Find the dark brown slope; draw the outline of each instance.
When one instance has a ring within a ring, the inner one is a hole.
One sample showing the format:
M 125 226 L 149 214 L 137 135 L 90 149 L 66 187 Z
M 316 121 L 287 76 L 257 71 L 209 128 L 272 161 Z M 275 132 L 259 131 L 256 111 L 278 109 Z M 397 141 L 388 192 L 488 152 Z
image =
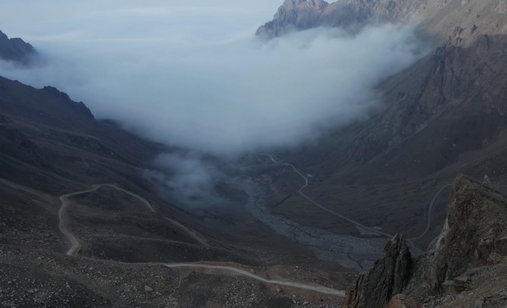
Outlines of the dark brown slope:
M 387 245 L 384 254 L 367 273 L 363 273 L 349 290 L 345 306 L 351 308 L 383 308 L 395 294 L 402 293 L 412 298 L 412 307 L 420 307 L 415 302 L 433 307 L 504 307 L 507 302 L 507 275 L 507 226 L 505 222 L 507 218 L 507 197 L 499 192 L 487 181 L 480 183 L 464 176 L 459 176 L 454 182 L 448 202 L 448 212 L 445 225 L 439 235 L 425 254 L 414 261 L 410 256 L 404 238 L 397 236 Z M 388 306 L 394 308 L 401 297 L 397 295 Z
M 19 38 L 8 38 L 7 35 L 0 31 L 0 58 L 4 60 L 17 62 L 23 64 L 28 64 L 33 56 L 35 56 L 37 53 L 34 47 L 28 43 Z

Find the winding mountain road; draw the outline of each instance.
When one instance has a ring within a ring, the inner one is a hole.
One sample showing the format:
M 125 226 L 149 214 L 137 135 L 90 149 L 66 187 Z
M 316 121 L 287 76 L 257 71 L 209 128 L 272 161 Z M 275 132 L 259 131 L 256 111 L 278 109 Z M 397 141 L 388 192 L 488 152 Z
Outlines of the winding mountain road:
M 275 159 L 272 155 L 268 155 L 271 161 L 275 163 L 290 167 L 290 168 L 304 180 L 304 184 L 297 191 L 299 195 L 317 207 L 328 213 L 341 219 L 351 223 L 359 229 L 370 233 L 391 238 L 394 236 L 371 227 L 366 226 L 362 224 L 357 221 L 343 215 L 333 210 L 328 208 L 320 203 L 316 201 L 304 193 L 303 190 L 308 187 L 309 181 L 307 177 L 292 164 Z
M 425 236 L 429 231 L 431 226 L 432 219 L 432 214 L 435 203 L 438 197 L 447 187 L 451 187 L 453 185 L 451 184 L 446 184 L 438 190 L 434 195 L 432 199 L 428 208 L 427 217 L 427 222 L 425 230 L 418 236 L 416 237 L 410 238 L 407 240 L 411 241 L 415 241 L 419 240 Z
M 58 226 L 61 233 L 67 238 L 71 245 L 66 254 L 69 256 L 75 256 L 79 251 L 81 247 L 80 240 L 73 234 L 69 228 L 69 225 L 65 218 L 67 213 L 66 212 L 70 202 L 68 198 L 82 194 L 89 193 L 95 191 L 100 188 L 100 185 L 94 185 L 89 189 L 85 190 L 62 195 L 59 197 L 60 203 L 61 201 L 61 206 L 58 211 L 58 216 L 59 222 Z
M 395 235 L 380 231 L 374 228 L 366 226 L 329 208 L 314 200 L 303 192 L 309 185 L 308 177 L 306 176 L 292 164 L 276 159 L 271 155 L 267 155 L 272 162 L 289 167 L 304 180 L 304 184 L 297 190 L 298 194 L 312 204 L 326 212 L 350 223 L 357 227 L 360 230 L 381 236 L 391 239 Z M 418 236 L 411 238 L 407 238 L 408 245 L 412 247 L 415 254 L 423 254 L 422 250 L 415 246 L 414 242 L 424 237 L 430 230 L 432 221 L 431 216 L 436 201 L 438 197 L 447 187 L 451 186 L 451 184 L 446 184 L 436 192 L 433 197 L 428 208 L 427 219 L 427 223 L 424 231 Z
M 69 256 L 76 256 L 82 246 L 81 241 L 71 232 L 67 218 L 67 210 L 70 204 L 69 198 L 79 195 L 89 193 L 97 190 L 102 187 L 106 187 L 113 188 L 129 195 L 137 199 L 146 206 L 147 209 L 153 213 L 157 213 L 151 204 L 151 203 L 142 197 L 134 193 L 124 189 L 114 184 L 94 184 L 89 189 L 62 195 L 59 198 L 61 205 L 58 211 L 58 217 L 59 221 L 58 225 L 60 232 L 64 235 L 71 245 L 66 254 Z M 211 247 L 204 238 L 203 238 L 194 231 L 173 219 L 163 216 L 163 218 L 173 224 L 199 243 L 207 248 Z
M 236 274 L 268 284 L 270 284 L 316 292 L 323 294 L 344 297 L 346 291 L 329 288 L 319 285 L 309 284 L 293 281 L 267 279 L 252 273 L 246 270 L 230 266 L 220 265 L 214 265 L 198 263 L 147 263 L 147 265 L 161 265 L 170 268 L 189 268 L 194 270 L 203 269 Z M 81 242 L 71 231 L 66 220 L 66 211 L 69 206 L 70 202 L 69 198 L 79 195 L 89 193 L 97 190 L 102 187 L 108 187 L 116 189 L 134 197 L 141 201 L 151 212 L 156 212 L 149 201 L 136 194 L 121 188 L 113 184 L 98 184 L 90 187 L 89 189 L 66 194 L 59 197 L 61 204 L 58 213 L 60 230 L 71 244 L 66 254 L 69 256 L 75 256 L 81 248 Z M 189 235 L 203 245 L 209 247 L 208 243 L 187 227 L 176 221 L 167 217 L 163 218 L 174 224 L 183 230 Z
M 252 273 L 244 269 L 231 266 L 206 264 L 200 263 L 124 263 L 127 264 L 133 264 L 151 266 L 163 266 L 170 269 L 181 268 L 187 268 L 193 270 L 197 270 L 202 269 L 216 271 L 216 272 L 234 274 L 256 280 L 266 284 L 271 284 L 286 287 L 315 292 L 322 294 L 340 297 L 345 297 L 345 291 L 314 284 L 285 280 L 268 279 Z M 136 194 L 121 188 L 114 184 L 96 184 L 85 190 L 64 194 L 59 197 L 61 205 L 58 211 L 58 217 L 59 221 L 58 226 L 61 232 L 71 244 L 71 246 L 66 253 L 68 256 L 76 256 L 81 248 L 81 242 L 72 232 L 68 225 L 66 214 L 67 210 L 71 203 L 70 198 L 75 196 L 92 192 L 97 190 L 102 187 L 110 187 L 116 189 L 132 196 L 139 200 L 152 212 L 156 212 L 149 201 Z M 164 216 L 164 218 L 186 231 L 190 235 L 194 235 L 196 240 L 200 238 L 199 242 L 204 245 L 209 246 L 208 244 L 191 230 L 178 222 Z M 16 188 L 19 188 L 18 185 L 11 184 Z
M 338 290 L 326 287 L 319 285 L 308 284 L 299 282 L 283 280 L 275 280 L 264 278 L 245 270 L 234 267 L 229 266 L 217 265 L 213 265 L 198 263 L 168 263 L 162 265 L 169 268 L 179 268 L 202 269 L 215 270 L 223 272 L 228 272 L 236 274 L 250 278 L 267 284 L 271 284 L 311 291 L 317 292 L 323 294 L 336 296 L 341 297 L 345 296 L 345 290 Z

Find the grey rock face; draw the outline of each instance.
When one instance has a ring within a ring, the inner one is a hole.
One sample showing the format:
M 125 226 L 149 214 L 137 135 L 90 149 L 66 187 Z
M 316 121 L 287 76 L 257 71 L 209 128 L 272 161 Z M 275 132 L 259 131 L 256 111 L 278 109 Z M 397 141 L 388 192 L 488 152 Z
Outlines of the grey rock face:
M 407 284 L 410 277 L 411 257 L 405 239 L 402 235 L 397 235 L 384 247 L 384 254 L 374 265 L 369 271 L 360 275 L 352 287 L 347 291 L 347 295 L 345 307 L 352 308 L 367 307 L 371 308 L 384 307 L 395 294 L 401 293 Z
M 401 293 L 408 295 L 415 300 L 413 305 L 418 306 L 417 302 L 430 306 L 471 307 L 477 302 L 489 307 L 505 307 L 505 288 L 507 284 L 507 261 L 505 247 L 507 235 L 507 198 L 496 190 L 493 185 L 486 182 L 477 182 L 468 177 L 461 175 L 456 178 L 450 195 L 446 222 L 441 233 L 437 238 L 433 247 L 412 264 L 409 251 L 402 236 L 397 235 L 386 245 L 384 254 L 368 272 L 361 274 L 348 292 L 344 307 L 366 308 L 384 307 L 394 295 Z M 394 299 L 389 307 L 398 307 Z
M 500 194 L 489 185 L 476 182 L 465 176 L 459 176 L 455 182 L 450 197 L 447 219 L 441 234 L 438 238 L 435 247 L 421 260 L 423 272 L 421 275 L 426 277 L 426 281 L 430 283 L 435 291 L 441 291 L 445 286 L 446 282 L 452 281 L 456 284 L 460 282 L 459 276 L 470 268 L 494 264 L 501 260 L 494 255 L 501 255 L 505 253 L 502 242 L 507 233 L 507 226 L 505 222 L 507 217 L 507 203 L 504 196 Z

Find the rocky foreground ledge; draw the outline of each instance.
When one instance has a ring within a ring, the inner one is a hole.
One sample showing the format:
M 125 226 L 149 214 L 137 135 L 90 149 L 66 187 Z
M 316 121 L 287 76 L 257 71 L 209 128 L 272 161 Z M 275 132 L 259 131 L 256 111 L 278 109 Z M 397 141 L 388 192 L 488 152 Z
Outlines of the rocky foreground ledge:
M 487 179 L 482 184 L 461 174 L 454 182 L 449 199 L 446 221 L 442 231 L 424 255 L 415 260 L 411 256 L 404 237 L 398 234 L 386 245 L 383 255 L 368 272 L 362 273 L 348 290 L 344 307 L 350 308 L 403 307 L 506 307 L 507 303 L 507 197 L 496 190 Z

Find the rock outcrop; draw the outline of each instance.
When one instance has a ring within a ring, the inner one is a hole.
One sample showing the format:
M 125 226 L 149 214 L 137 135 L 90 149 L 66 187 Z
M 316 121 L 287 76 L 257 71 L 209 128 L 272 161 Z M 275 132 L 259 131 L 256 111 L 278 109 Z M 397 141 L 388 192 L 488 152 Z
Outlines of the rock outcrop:
M 29 64 L 31 57 L 37 54 L 37 53 L 33 46 L 25 42 L 19 38 L 13 38 L 9 39 L 7 35 L 0 31 L 0 58 L 4 59 L 4 60 L 17 62 L 23 64 Z
M 405 287 L 410 277 L 411 257 L 404 237 L 400 235 L 396 235 L 384 248 L 384 254 L 374 265 L 368 272 L 360 274 L 354 285 L 348 290 L 345 307 L 349 308 L 368 307 L 382 307 L 387 304 L 394 294 L 399 294 Z
M 451 191 L 447 217 L 444 227 L 433 248 L 419 261 L 417 277 L 430 287 L 429 291 L 439 293 L 448 291 L 449 287 L 453 288 L 461 283 L 459 276 L 464 274 L 469 269 L 501 263 L 506 256 L 502 243 L 507 234 L 507 198 L 497 191 L 488 183 L 479 183 L 465 176 L 459 176 L 456 180 Z
M 432 248 L 410 265 L 410 255 L 402 237 L 398 235 L 387 245 L 384 254 L 367 273 L 362 273 L 348 291 L 345 307 L 366 308 L 384 307 L 389 303 L 389 307 L 418 307 L 420 302 L 432 307 L 436 306 L 463 307 L 470 305 L 474 307 L 504 307 L 507 302 L 507 255 L 505 249 L 505 240 L 507 236 L 507 197 L 501 194 L 488 182 L 480 183 L 460 174 L 455 181 L 449 199 L 447 219 L 443 229 Z

